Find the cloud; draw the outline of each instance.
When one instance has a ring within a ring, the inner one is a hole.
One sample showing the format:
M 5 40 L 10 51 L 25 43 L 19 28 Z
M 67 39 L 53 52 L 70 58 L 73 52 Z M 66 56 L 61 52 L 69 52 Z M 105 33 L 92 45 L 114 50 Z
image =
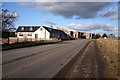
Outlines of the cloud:
M 118 0 L 97 0 L 99 1 L 93 0 L 2 0 L 2 2 L 118 2 Z
M 68 28 L 76 30 L 85 31 L 99 30 L 108 31 L 117 31 L 118 29 L 119 28 L 110 24 L 106 24 L 97 22 L 95 23 L 88 23 L 83 25 L 77 24 L 72 23 L 72 24 L 67 25 Z
M 99 11 L 101 10 L 108 5 L 112 4 L 109 2 L 38 2 L 40 3 L 36 2 L 37 3 L 33 2 L 35 3 L 25 3 L 23 4 L 22 2 L 22 5 L 26 5 L 30 7 L 30 8 L 34 10 L 38 10 L 42 11 L 46 13 L 53 13 L 51 14 L 62 16 L 69 19 L 72 18 L 79 19 L 84 18 L 88 19 L 89 18 L 93 18 L 97 16 L 98 12 Z
M 48 20 L 49 19 L 44 19 L 42 22 L 46 24 L 54 25 L 58 24 L 56 22 Z
M 105 11 L 101 11 L 100 14 L 101 17 L 108 18 L 112 20 L 117 20 L 118 18 L 118 9 L 114 9 L 110 8 L 109 9 Z

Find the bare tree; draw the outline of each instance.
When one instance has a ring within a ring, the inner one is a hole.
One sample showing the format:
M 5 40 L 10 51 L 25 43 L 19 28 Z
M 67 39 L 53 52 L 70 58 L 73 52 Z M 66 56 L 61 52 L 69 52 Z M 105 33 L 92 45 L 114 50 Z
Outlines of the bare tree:
M 10 32 L 14 31 L 16 29 L 14 25 L 17 17 L 18 17 L 17 13 L 15 12 L 10 12 L 6 9 L 0 9 L 0 24 L 1 22 L 0 29 L 0 33 L 2 32 L 2 36 L 1 33 L 0 36 L 0 37 L 7 38 L 8 38 L 8 45 L 9 43 Z
M 1 22 L 2 20 L 2 25 L 0 25 L 0 30 L 1 28 L 2 32 L 10 32 L 14 30 L 16 28 L 14 27 L 15 21 L 18 16 L 16 12 L 10 12 L 6 9 L 2 9 L 0 12 L 1 21 L 0 19 Z

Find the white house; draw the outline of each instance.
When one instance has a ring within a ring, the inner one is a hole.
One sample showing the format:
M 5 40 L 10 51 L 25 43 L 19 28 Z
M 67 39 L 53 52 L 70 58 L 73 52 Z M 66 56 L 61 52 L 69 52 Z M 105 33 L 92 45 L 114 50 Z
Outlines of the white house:
M 60 30 L 54 29 L 49 27 L 41 26 L 19 26 L 16 32 L 17 33 L 17 37 L 20 38 L 34 38 L 47 39 L 54 38 L 67 39 L 68 37 L 68 35 L 64 32 Z

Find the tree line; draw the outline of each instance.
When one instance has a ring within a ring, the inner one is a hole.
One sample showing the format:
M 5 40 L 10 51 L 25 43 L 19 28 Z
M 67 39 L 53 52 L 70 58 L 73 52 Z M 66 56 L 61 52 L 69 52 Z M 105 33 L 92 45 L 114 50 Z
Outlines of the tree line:
M 107 35 L 105 32 L 102 36 L 100 34 L 96 34 L 94 37 L 94 39 L 103 38 L 104 38 L 107 37 L 105 38 L 112 37 L 116 37 L 114 36 L 116 35 L 112 34 Z

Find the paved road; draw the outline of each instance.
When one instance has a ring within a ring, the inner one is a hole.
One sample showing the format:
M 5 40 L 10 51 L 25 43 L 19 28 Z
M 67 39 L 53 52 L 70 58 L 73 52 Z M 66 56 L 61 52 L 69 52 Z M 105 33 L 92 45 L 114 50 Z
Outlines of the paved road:
M 54 44 L 44 45 L 31 47 L 25 48 L 16 49 L 12 50 L 3 51 L 3 67 L 2 65 L 3 71 L 3 77 L 8 78 L 52 78 L 60 70 L 83 48 L 90 40 L 73 40 L 71 41 L 65 41 L 60 43 Z

